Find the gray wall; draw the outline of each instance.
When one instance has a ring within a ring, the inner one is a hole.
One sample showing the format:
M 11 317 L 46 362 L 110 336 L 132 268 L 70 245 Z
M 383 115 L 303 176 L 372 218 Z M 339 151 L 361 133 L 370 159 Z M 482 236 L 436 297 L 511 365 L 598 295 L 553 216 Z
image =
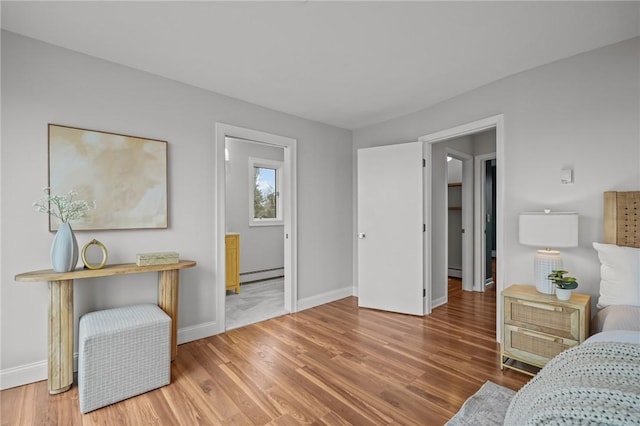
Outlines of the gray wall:
M 219 197 L 214 186 L 215 142 L 215 124 L 219 122 L 286 136 L 297 139 L 298 225 L 298 300 L 314 299 L 343 289 L 352 292 L 352 165 L 351 132 L 281 113 L 3 31 L 1 39 L 1 94 L 2 98 L 1 195 L 1 339 L 2 355 L 0 376 L 4 387 L 12 380 L 30 376 L 32 381 L 46 379 L 48 290 L 46 283 L 15 283 L 14 277 L 17 273 L 50 268 L 49 251 L 53 235 L 47 231 L 47 216 L 33 211 L 32 205 L 47 182 L 47 122 L 164 140 L 168 141 L 169 228 L 164 230 L 77 232 L 80 246 L 95 237 L 108 247 L 110 263 L 134 262 L 136 252 L 177 251 L 182 258 L 196 260 L 199 266 L 182 272 L 179 304 L 178 341 L 192 340 L 222 329 L 216 320 L 215 242 L 224 237 L 216 234 L 216 204 Z M 156 274 L 143 274 L 75 281 L 75 317 L 97 309 L 142 302 L 156 302 Z
M 450 183 L 462 183 L 462 161 L 455 158 L 447 162 L 447 177 L 448 175 L 447 182 Z
M 602 192 L 609 190 L 636 190 L 640 188 L 640 130 L 638 124 L 640 113 L 640 37 L 579 55 L 509 77 L 461 95 L 427 109 L 400 118 L 354 131 L 352 149 L 418 140 L 422 136 L 498 114 L 504 114 L 504 208 L 502 212 L 504 224 L 504 254 L 504 277 L 497 277 L 506 285 L 533 282 L 533 250 L 518 243 L 517 219 L 521 211 L 548 209 L 580 212 L 579 247 L 562 251 L 566 269 L 575 274 L 580 282 L 579 292 L 597 295 L 599 287 L 599 261 L 591 245 L 593 241 L 602 241 Z M 575 184 L 565 185 L 560 184 L 560 170 L 564 167 L 574 167 Z M 357 245 L 353 244 L 354 256 L 357 256 Z
M 284 161 L 284 149 L 229 138 L 226 143 L 229 154 L 229 160 L 226 164 L 226 218 L 227 232 L 240 233 L 240 272 L 243 273 L 274 268 L 284 268 L 284 225 L 249 227 L 249 187 L 253 188 L 253 182 L 249 180 L 249 157 L 280 161 Z

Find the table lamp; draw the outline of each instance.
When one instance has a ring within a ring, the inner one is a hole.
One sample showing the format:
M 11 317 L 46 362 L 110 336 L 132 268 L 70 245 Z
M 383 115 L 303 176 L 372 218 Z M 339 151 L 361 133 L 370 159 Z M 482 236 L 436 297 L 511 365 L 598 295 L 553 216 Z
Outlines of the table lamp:
M 529 212 L 521 213 L 519 217 L 519 242 L 524 245 L 545 248 L 537 250 L 534 260 L 534 273 L 535 285 L 538 292 L 546 294 L 555 294 L 555 285 L 548 279 L 548 275 L 554 270 L 563 269 L 563 263 L 558 248 L 574 247 L 578 246 L 578 213 L 572 212 L 552 212 L 547 209 L 543 212 Z

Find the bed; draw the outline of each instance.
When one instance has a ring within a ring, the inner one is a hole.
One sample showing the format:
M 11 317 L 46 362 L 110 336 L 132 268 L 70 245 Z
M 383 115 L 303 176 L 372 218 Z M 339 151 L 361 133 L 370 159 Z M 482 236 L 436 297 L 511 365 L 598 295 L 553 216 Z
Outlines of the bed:
M 604 243 L 593 243 L 601 264 L 600 293 L 597 306 L 599 310 L 592 320 L 592 336 L 583 343 L 556 356 L 528 383 L 511 400 L 504 419 L 504 425 L 602 424 L 609 425 L 640 425 L 640 191 L 627 192 L 605 192 L 604 197 Z

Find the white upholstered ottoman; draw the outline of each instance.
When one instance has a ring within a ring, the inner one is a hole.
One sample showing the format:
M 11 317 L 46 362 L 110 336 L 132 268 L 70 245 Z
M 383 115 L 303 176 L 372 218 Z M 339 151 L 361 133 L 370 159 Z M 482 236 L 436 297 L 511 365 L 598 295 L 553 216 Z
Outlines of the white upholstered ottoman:
M 85 413 L 154 389 L 170 383 L 171 343 L 171 318 L 157 306 L 152 304 L 142 304 L 92 312 L 81 316 L 79 324 L 78 377 L 80 412 Z

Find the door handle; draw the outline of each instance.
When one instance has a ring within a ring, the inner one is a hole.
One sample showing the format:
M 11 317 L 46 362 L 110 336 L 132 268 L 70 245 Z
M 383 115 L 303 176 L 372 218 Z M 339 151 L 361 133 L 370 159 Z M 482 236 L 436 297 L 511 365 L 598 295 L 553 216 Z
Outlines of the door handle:
M 366 234 L 364 233 L 359 233 L 358 235 L 358 239 L 364 239 L 366 238 Z

